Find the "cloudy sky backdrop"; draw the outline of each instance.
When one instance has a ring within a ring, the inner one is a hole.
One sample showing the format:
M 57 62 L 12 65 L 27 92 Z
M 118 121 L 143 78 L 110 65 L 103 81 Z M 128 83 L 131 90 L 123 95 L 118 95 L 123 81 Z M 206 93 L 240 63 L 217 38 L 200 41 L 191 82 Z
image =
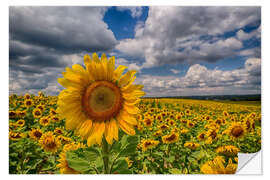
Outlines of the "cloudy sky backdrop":
M 152 7 L 21 7 L 9 7 L 9 92 L 18 94 L 44 92 L 51 95 L 57 95 L 62 88 L 57 82 L 57 78 L 62 77 L 61 73 L 66 66 L 70 67 L 76 63 L 82 64 L 84 54 L 98 52 L 99 56 L 103 52 L 110 56 L 115 56 L 117 65 L 122 64 L 138 71 L 136 82 L 144 85 L 147 96 L 169 96 L 241 94 L 261 94 L 261 7 L 160 7 L 156 6 Z

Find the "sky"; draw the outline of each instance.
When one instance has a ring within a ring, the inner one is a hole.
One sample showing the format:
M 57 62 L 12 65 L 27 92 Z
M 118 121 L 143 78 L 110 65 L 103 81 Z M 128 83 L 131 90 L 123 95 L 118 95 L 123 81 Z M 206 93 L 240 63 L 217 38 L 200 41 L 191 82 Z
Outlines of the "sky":
M 23 94 L 27 93 L 36 94 L 40 90 L 49 95 L 58 95 L 63 88 L 56 80 L 62 76 L 61 72 L 65 71 L 65 67 L 70 67 L 74 64 L 83 64 L 83 56 L 95 52 L 99 54 L 106 53 L 107 57 L 115 56 L 117 65 L 126 65 L 129 69 L 134 69 L 138 71 L 135 84 L 143 84 L 147 96 L 176 96 L 209 95 L 254 94 L 261 94 L 261 7 L 234 7 L 214 7 L 196 7 L 174 6 L 126 7 L 122 6 L 112 7 L 41 7 L 11 6 L 9 10 L 9 93 Z

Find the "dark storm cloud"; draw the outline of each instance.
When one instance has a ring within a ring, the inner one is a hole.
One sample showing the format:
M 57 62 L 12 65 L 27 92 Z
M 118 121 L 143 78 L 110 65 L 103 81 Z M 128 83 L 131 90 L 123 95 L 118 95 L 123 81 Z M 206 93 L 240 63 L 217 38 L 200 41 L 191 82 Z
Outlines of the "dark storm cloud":
M 55 94 L 60 88 L 57 84 L 57 78 L 61 76 L 61 72 L 64 72 L 64 67 L 83 61 L 81 54 L 102 51 L 111 51 L 117 43 L 113 33 L 108 26 L 103 20 L 107 7 L 36 7 L 14 6 L 9 8 L 9 51 L 10 93 L 22 93 L 26 92 L 35 93 L 40 90 Z
M 43 72 L 43 68 L 50 67 L 62 67 L 67 66 L 67 62 L 61 61 L 61 56 L 53 51 L 47 49 L 42 47 L 40 47 L 33 45 L 25 44 L 18 41 L 15 41 L 11 40 L 9 44 L 10 51 L 9 52 L 9 59 L 10 57 L 9 65 L 11 69 L 11 70 L 22 71 L 26 73 L 39 73 Z
M 107 25 L 102 20 L 104 12 L 104 8 L 66 7 L 10 7 L 9 26 L 11 39 L 13 39 L 30 44 L 46 47 L 67 53 L 72 53 L 86 51 L 104 51 L 112 49 L 116 44 L 116 40 L 112 32 L 109 30 Z

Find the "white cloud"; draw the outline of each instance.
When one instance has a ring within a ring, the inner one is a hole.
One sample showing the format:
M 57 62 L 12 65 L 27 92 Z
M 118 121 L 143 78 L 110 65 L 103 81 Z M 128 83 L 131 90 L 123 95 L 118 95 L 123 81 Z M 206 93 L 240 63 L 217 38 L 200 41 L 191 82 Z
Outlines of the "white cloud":
M 181 77 L 173 76 L 158 76 L 144 75 L 140 77 L 135 81 L 138 83 L 142 83 L 146 92 L 148 96 L 155 96 L 196 95 L 207 95 L 230 94 L 245 94 L 260 93 L 261 83 L 261 60 L 257 58 L 251 58 L 247 59 L 243 68 L 229 71 L 224 70 L 212 69 L 214 70 L 208 69 L 203 65 L 195 64 L 190 67 L 185 75 Z
M 140 72 L 141 67 L 136 63 L 133 63 L 129 61 L 124 58 L 116 58 L 116 62 L 115 63 L 116 67 L 120 65 L 123 65 L 128 67 L 128 70 L 135 70 L 139 72 Z
M 261 26 L 258 27 L 258 28 L 248 33 L 247 33 L 241 29 L 238 31 L 236 35 L 238 39 L 242 41 L 250 39 L 254 37 L 259 38 L 261 38 Z
M 148 17 L 144 25 L 140 22 L 135 29 L 135 38 L 121 40 L 116 49 L 125 54 L 136 57 L 141 57 L 142 55 L 145 59 L 144 68 L 151 67 L 169 63 L 181 63 L 185 61 L 192 63 L 196 63 L 201 60 L 212 62 L 222 59 L 229 56 L 235 55 L 243 46 L 242 42 L 238 39 L 231 37 L 224 39 L 217 36 L 241 28 L 251 23 L 258 22 L 260 19 L 260 7 L 167 7 L 163 6 L 159 7 L 155 6 L 149 8 Z
M 134 6 L 118 6 L 115 8 L 119 11 L 126 11 L 126 10 L 130 11 L 132 17 L 135 18 L 140 17 L 142 15 L 143 11 L 142 12 L 143 8 L 144 7 Z
M 170 69 L 171 72 L 175 74 L 177 74 L 182 71 L 175 69 Z

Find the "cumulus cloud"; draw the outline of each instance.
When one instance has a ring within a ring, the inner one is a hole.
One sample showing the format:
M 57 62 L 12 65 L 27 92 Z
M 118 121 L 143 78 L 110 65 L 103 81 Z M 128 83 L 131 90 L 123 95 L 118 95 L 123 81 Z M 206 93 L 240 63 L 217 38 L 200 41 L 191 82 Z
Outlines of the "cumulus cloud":
M 125 65 L 129 68 L 141 72 L 137 77 L 137 82 L 144 84 L 148 95 L 183 95 L 208 94 L 251 93 L 260 92 L 260 46 L 244 49 L 244 41 L 255 38 L 260 39 L 260 27 L 250 32 L 245 32 L 243 27 L 247 25 L 259 26 L 260 22 L 260 7 L 155 7 L 149 7 L 149 13 L 146 22 L 137 21 L 134 39 L 124 39 L 119 42 L 115 39 L 114 35 L 103 20 L 107 7 L 10 7 L 9 26 L 10 33 L 9 44 L 9 85 L 10 93 L 22 94 L 26 92 L 35 93 L 42 90 L 50 94 L 56 95 L 62 88 L 56 81 L 65 67 L 76 63 L 83 64 L 83 55 L 87 52 L 101 51 L 111 55 L 125 58 L 117 58 L 116 65 Z M 243 68 L 229 71 L 213 70 L 199 64 L 201 61 L 214 62 L 233 55 L 244 56 L 248 58 Z M 184 76 L 178 78 L 179 70 L 173 68 L 169 70 L 176 75 L 173 76 L 159 76 L 143 75 L 143 68 L 158 66 L 166 64 L 182 63 L 187 61 L 191 66 Z M 132 18 L 139 18 L 142 14 L 142 7 L 116 7 L 120 11 L 130 11 Z M 224 37 L 223 33 L 237 30 L 235 36 Z M 143 59 L 145 62 L 131 61 L 135 59 Z M 253 59 L 248 57 L 258 57 Z
M 173 96 L 177 95 L 181 96 L 186 95 L 201 95 L 210 94 L 214 95 L 223 94 L 245 94 L 260 93 L 261 83 L 261 60 L 257 58 L 250 58 L 246 60 L 243 68 L 233 70 L 229 71 L 215 69 L 213 70 L 199 64 L 195 64 L 190 67 L 185 75 L 181 77 L 173 76 L 158 76 L 144 75 L 138 78 L 136 81 L 143 84 L 148 96 Z
M 140 66 L 136 63 L 134 63 L 125 59 L 126 58 L 117 58 L 116 62 L 115 66 L 116 64 L 116 67 L 120 65 L 123 65 L 128 67 L 128 70 L 135 70 L 139 72 L 140 72 L 141 66 Z
M 220 36 L 227 32 L 233 31 L 236 29 L 240 29 L 247 25 L 260 25 L 260 7 L 163 7 L 158 7 L 154 6 L 149 8 L 148 18 L 144 24 L 138 24 L 135 29 L 135 39 L 124 39 L 116 46 L 117 50 L 131 56 L 142 56 L 146 59 L 143 67 L 151 67 L 169 63 L 181 63 L 185 61 L 193 64 L 201 60 L 204 60 L 210 62 L 215 62 L 221 59 L 231 56 L 236 55 L 239 50 L 243 47 L 242 41 L 234 37 L 222 38 Z
M 238 39 L 242 41 L 247 40 L 253 38 L 261 38 L 261 26 L 258 27 L 258 28 L 248 33 L 241 29 L 238 31 L 236 35 Z

